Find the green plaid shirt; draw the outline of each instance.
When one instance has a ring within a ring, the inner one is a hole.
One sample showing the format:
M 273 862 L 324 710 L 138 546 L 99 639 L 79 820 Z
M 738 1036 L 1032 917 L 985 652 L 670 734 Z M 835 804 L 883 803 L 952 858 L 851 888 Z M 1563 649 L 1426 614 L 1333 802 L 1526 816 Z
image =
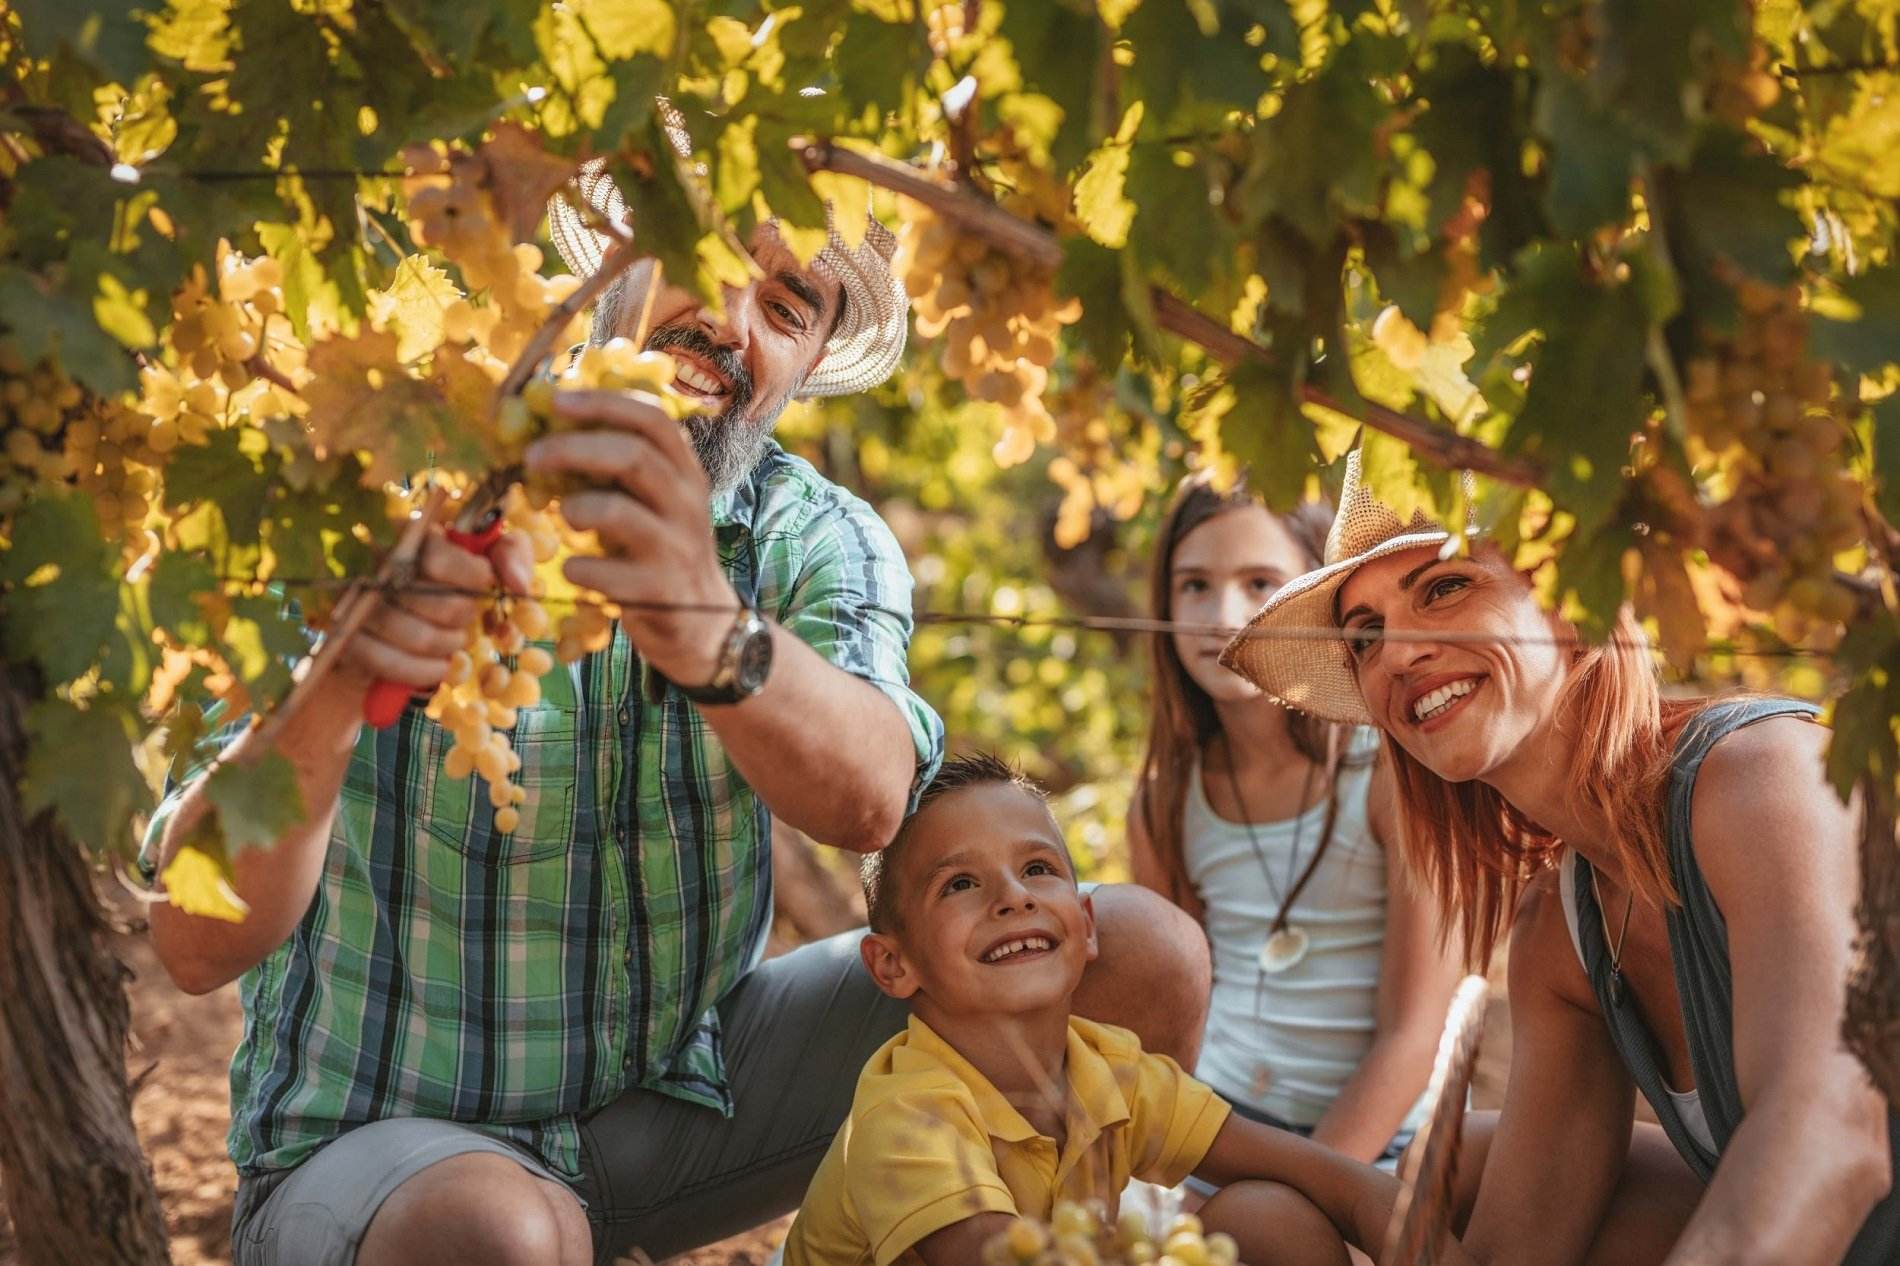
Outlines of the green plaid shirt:
M 385 1117 L 418 1116 L 462 1121 L 523 1143 L 559 1173 L 579 1175 L 577 1118 L 638 1085 L 731 1114 L 715 1006 L 761 957 L 771 914 L 770 815 L 691 704 L 643 667 L 619 631 L 610 648 L 546 679 L 543 703 L 521 713 L 511 738 L 522 759 L 523 823 L 509 836 L 496 833 L 484 782 L 441 775 L 450 736 L 413 706 L 395 727 L 361 733 L 341 793 L 324 872 L 310 908 L 288 941 L 241 979 L 245 1032 L 232 1061 L 230 1155 L 244 1176 L 291 1168 L 347 1129 Z M 724 566 L 737 591 L 837 666 L 880 687 L 903 712 L 915 743 L 920 784 L 942 757 L 942 722 L 907 686 L 911 581 L 899 546 L 873 510 L 775 446 L 746 483 L 714 500 L 713 523 Z M 178 799 L 174 790 L 152 821 L 149 849 Z

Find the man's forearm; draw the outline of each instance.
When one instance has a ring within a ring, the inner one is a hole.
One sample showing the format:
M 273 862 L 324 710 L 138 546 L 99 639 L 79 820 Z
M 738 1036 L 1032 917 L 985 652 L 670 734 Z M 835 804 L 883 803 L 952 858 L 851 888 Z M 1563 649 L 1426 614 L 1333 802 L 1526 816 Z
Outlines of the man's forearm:
M 1841 1127 L 1837 1117 L 1787 1096 L 1770 1096 L 1752 1107 L 1729 1144 L 1707 1192 L 1667 1261 L 1669 1266 L 1756 1263 L 1784 1266 L 1816 1266 L 1841 1260 L 1872 1207 L 1892 1184 L 1883 1148 L 1876 1148 L 1864 1131 Z
M 915 747 L 905 720 L 890 698 L 867 682 L 832 665 L 786 629 L 774 626 L 774 663 L 764 690 L 739 705 L 704 708 L 704 715 L 742 775 L 775 816 L 824 843 L 861 852 L 874 851 L 887 843 L 901 822 L 916 767 Z
M 307 909 L 320 877 L 337 800 L 359 729 L 365 682 L 340 668 L 332 686 L 313 695 L 309 704 L 281 730 L 272 743 L 293 764 L 306 817 L 268 849 L 248 849 L 233 859 L 233 888 L 251 911 L 241 924 L 189 915 L 165 903 L 152 906 L 151 927 L 155 951 L 176 984 L 192 993 L 206 992 L 236 978 L 283 943 Z M 158 845 L 157 865 L 160 870 L 199 827 L 210 808 L 202 776 L 186 787 Z M 257 739 L 250 730 L 233 741 L 219 759 L 238 759 Z

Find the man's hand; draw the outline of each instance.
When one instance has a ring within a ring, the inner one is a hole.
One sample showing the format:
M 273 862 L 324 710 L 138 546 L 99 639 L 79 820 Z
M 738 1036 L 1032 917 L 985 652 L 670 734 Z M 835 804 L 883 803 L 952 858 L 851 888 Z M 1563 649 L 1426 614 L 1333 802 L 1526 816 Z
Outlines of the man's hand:
M 533 567 L 531 543 L 518 533 L 503 532 L 487 557 L 472 554 L 450 541 L 439 526 L 429 531 L 417 561 L 418 583 L 414 591 L 397 593 L 371 616 L 343 650 L 339 667 L 354 684 L 386 679 L 422 690 L 434 688 L 447 676 L 450 657 L 464 646 L 467 628 L 481 610 L 482 600 L 474 592 L 493 592 L 498 586 L 523 595 L 529 591 Z M 472 592 L 441 592 L 437 589 L 467 590 Z
M 692 687 L 708 682 L 716 672 L 721 644 L 741 605 L 719 562 L 711 527 L 709 480 L 681 426 L 648 398 L 634 393 L 586 390 L 557 392 L 555 408 L 585 427 L 545 437 L 529 447 L 525 462 L 531 471 L 573 475 L 597 487 L 562 498 L 562 513 L 573 528 L 596 532 L 603 556 L 568 559 L 563 572 L 573 583 L 597 590 L 623 606 L 623 627 L 644 658 L 671 681 Z M 656 609 L 670 604 L 707 610 Z

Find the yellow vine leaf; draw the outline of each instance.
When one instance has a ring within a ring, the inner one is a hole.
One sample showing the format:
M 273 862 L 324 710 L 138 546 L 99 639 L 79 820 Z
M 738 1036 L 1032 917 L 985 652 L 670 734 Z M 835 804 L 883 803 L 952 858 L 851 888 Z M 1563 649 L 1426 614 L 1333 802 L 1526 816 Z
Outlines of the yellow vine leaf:
M 161 874 L 161 880 L 170 903 L 185 913 L 235 923 L 242 922 L 251 910 L 230 885 L 227 869 L 218 859 L 194 845 L 186 844 L 180 848 Z
M 375 325 L 398 335 L 396 355 L 402 362 L 411 362 L 430 352 L 442 343 L 444 315 L 448 306 L 462 297 L 446 271 L 431 264 L 422 255 L 407 256 L 398 266 L 394 279 L 387 289 L 371 292 L 368 298 L 368 313 Z
M 1086 171 L 1074 186 L 1074 206 L 1077 219 L 1095 241 L 1113 250 L 1125 246 L 1136 211 L 1133 201 L 1125 196 L 1124 189 L 1130 157 L 1129 146 L 1143 116 L 1144 104 L 1136 101 L 1126 112 L 1115 137 L 1097 149 L 1091 157 Z
M 622 60 L 647 52 L 663 58 L 671 55 L 676 34 L 676 19 L 672 7 L 663 0 L 574 0 L 569 6 L 585 26 L 604 55 L 612 60 Z M 744 30 L 743 24 L 729 18 L 713 17 L 709 23 L 733 22 Z M 749 49 L 750 33 L 745 31 L 743 36 Z
M 532 242 L 550 199 L 577 172 L 579 162 L 545 152 L 538 135 L 512 122 L 496 125 L 493 138 L 483 145 L 478 158 L 486 167 L 485 187 L 502 224 L 508 229 L 512 242 Z

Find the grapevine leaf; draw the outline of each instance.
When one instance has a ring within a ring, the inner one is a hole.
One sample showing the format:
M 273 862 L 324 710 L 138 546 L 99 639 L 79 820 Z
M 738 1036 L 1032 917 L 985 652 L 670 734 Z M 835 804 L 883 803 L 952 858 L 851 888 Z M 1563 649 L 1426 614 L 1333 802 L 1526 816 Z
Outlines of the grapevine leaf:
M 149 575 L 148 596 L 153 622 L 181 643 L 199 646 L 207 644 L 211 636 L 210 627 L 197 600 L 199 595 L 215 592 L 218 583 L 209 563 L 200 556 L 168 550 L 160 556 Z
M 1150 124 L 1171 128 L 1193 116 L 1219 117 L 1232 108 L 1252 112 L 1270 85 L 1261 65 L 1262 50 L 1249 44 L 1244 35 L 1255 19 L 1243 13 L 1229 13 L 1226 27 L 1204 35 L 1190 12 L 1199 4 L 1185 4 L 1180 0 L 1145 2 L 1123 21 L 1122 34 L 1138 50 L 1129 76 L 1139 98 L 1147 103 Z M 1048 53 L 1051 61 L 1074 56 L 1059 45 Z M 1083 63 L 1093 70 L 1093 59 Z
M 1025 90 L 1044 94 L 1061 112 L 1061 123 L 1051 144 L 1051 157 L 1059 169 L 1079 163 L 1087 151 L 1095 125 L 1091 108 L 1103 36 L 1102 23 L 1061 3 L 1018 3 L 1005 6 L 999 33 L 1010 44 L 1024 79 Z
M 1272 507 L 1283 510 L 1292 508 L 1303 495 L 1308 477 L 1321 461 L 1312 426 L 1302 414 L 1291 383 L 1277 367 L 1253 359 L 1234 368 L 1227 380 L 1235 393 L 1235 406 L 1220 419 L 1220 445 L 1247 469 L 1250 486 Z
M 484 184 L 499 217 L 515 243 L 531 241 L 545 213 L 549 199 L 571 179 L 579 166 L 574 160 L 545 152 L 537 135 L 514 123 L 497 124 L 491 139 L 484 144 L 479 156 L 487 171 Z
M 1751 275 L 1777 284 L 1791 279 L 1795 270 L 1789 244 L 1804 236 L 1799 218 L 1783 200 L 1785 193 L 1800 183 L 1800 178 L 1772 157 L 1749 150 L 1739 134 L 1715 131 L 1698 150 L 1691 166 L 1669 181 L 1665 212 L 1684 229 L 1683 263 L 1706 269 L 1716 259 L 1727 260 Z
M 264 249 L 280 264 L 285 310 L 297 339 L 306 341 L 311 337 L 313 317 L 320 316 L 329 324 L 340 314 L 340 305 L 334 284 L 327 279 L 302 230 L 297 225 L 262 223 L 256 227 Z
M 1859 670 L 1854 685 L 1835 702 L 1830 719 L 1832 735 L 1827 758 L 1828 777 L 1843 799 L 1851 793 L 1854 783 L 1866 772 L 1888 781 L 1900 774 L 1900 746 L 1896 734 L 1896 716 L 1900 714 L 1900 644 L 1891 625 L 1867 622 L 1851 625 L 1836 655 L 1839 664 Z
M 1810 346 L 1817 357 L 1837 362 L 1858 374 L 1876 374 L 1884 367 L 1900 360 L 1900 264 L 1890 263 L 1845 280 L 1839 288 L 1839 298 L 1847 303 L 1846 310 L 1831 304 L 1818 310 L 1810 332 Z
M 906 80 L 913 77 L 927 49 L 923 42 L 921 24 L 914 26 L 908 22 L 888 22 L 870 13 L 855 11 L 845 21 L 842 38 L 832 54 L 839 81 L 850 85 L 854 101 L 876 105 L 882 112 L 901 108 Z
M 152 793 L 131 755 L 139 727 L 130 706 L 117 706 L 102 697 L 83 709 L 55 696 L 33 703 L 27 719 L 29 743 L 22 791 L 28 811 L 55 810 L 77 841 L 96 852 L 128 854 L 135 843 L 131 829 L 134 817 L 152 809 Z
M 1680 0 L 1660 7 L 1642 0 L 1606 0 L 1600 7 L 1602 36 L 1590 84 L 1594 101 L 1617 110 L 1637 128 L 1657 157 L 1674 163 L 1685 159 L 1695 130 L 1684 104 L 1700 92 L 1701 71 L 1712 45 L 1736 62 L 1745 56 L 1747 10 L 1723 0 Z
M 1876 503 L 1882 516 L 1891 524 L 1900 525 L 1900 393 L 1888 396 L 1873 407 L 1873 449 Z
M 61 3 L 57 0 L 13 0 L 12 6 L 20 19 L 20 36 L 34 58 L 49 58 L 62 47 L 97 71 L 105 79 L 124 84 L 133 83 L 150 66 L 146 46 L 146 29 L 138 8 L 129 3 L 85 4 Z
M 1642 383 L 1648 322 L 1638 284 L 1587 274 L 1580 254 L 1564 248 L 1536 248 L 1520 258 L 1518 282 L 1503 296 L 1494 315 L 1493 339 L 1533 328 L 1544 333 L 1524 403 L 1505 438 L 1504 450 L 1541 459 L 1549 470 L 1549 487 L 1561 505 L 1578 515 L 1578 537 L 1591 538 L 1620 499 L 1629 437 L 1642 421 Z M 1578 567 L 1591 573 L 1599 564 L 1584 560 Z
M 202 501 L 218 509 L 232 544 L 253 544 L 258 540 L 266 501 L 280 460 L 266 448 L 259 452 L 256 445 L 246 446 L 245 433 L 236 427 L 213 432 L 205 445 L 185 445 L 176 450 L 168 466 L 165 487 L 165 505 L 178 508 Z
M 1236 246 L 1230 224 L 1223 218 L 1205 216 L 1203 209 L 1211 205 L 1207 175 L 1199 165 L 1186 165 L 1175 161 L 1177 152 L 1159 145 L 1146 144 L 1133 147 L 1124 189 L 1137 209 L 1128 240 L 1142 260 L 1165 269 L 1183 293 L 1205 297 L 1217 278 L 1229 271 Z M 1179 214 L 1195 214 L 1204 231 L 1188 233 L 1180 232 Z M 1165 209 L 1144 216 L 1139 212 L 1142 207 Z
M 1074 330 L 1099 365 L 1119 365 L 1128 347 L 1130 323 L 1122 301 L 1120 263 L 1117 253 L 1095 242 L 1080 238 L 1066 239 L 1064 259 L 1055 281 L 1059 294 L 1079 300 L 1084 311 Z
M 35 498 L 14 517 L 10 547 L 0 554 L 0 582 L 11 587 L 0 617 L 10 655 L 37 661 L 53 683 L 65 683 L 82 675 L 97 662 L 103 648 L 114 635 L 119 612 L 119 586 L 114 574 L 114 551 L 104 540 L 92 500 L 80 494 L 48 491 Z
M 232 923 L 242 923 L 251 910 L 233 888 L 230 866 L 223 847 L 216 837 L 214 822 L 207 821 L 192 840 L 179 846 L 160 875 L 160 882 L 171 905 L 187 914 Z
M 386 331 L 364 331 L 356 336 L 331 338 L 317 345 L 308 356 L 313 378 L 303 392 L 309 406 L 306 421 L 318 455 L 358 453 L 365 458 L 364 481 L 376 486 L 402 478 L 433 463 L 470 472 L 486 465 L 487 450 L 481 442 L 480 415 L 465 418 L 447 405 L 437 385 L 399 372 L 396 335 Z
M 137 385 L 133 361 L 123 346 L 101 328 L 94 313 L 90 294 L 81 298 L 45 286 L 27 274 L 10 270 L 0 273 L 0 327 L 6 328 L 21 354 L 30 361 L 56 356 L 76 380 L 101 395 L 112 396 L 131 390 Z
M 1524 172 L 1521 158 L 1527 140 L 1522 127 L 1523 113 L 1514 99 L 1515 87 L 1510 77 L 1480 62 L 1469 49 L 1440 52 L 1437 64 L 1420 80 L 1419 93 L 1430 105 L 1414 125 L 1414 134 L 1433 159 L 1433 174 L 1428 192 L 1430 225 L 1438 231 L 1458 213 L 1474 185 L 1483 191 L 1487 213 L 1479 227 L 1480 262 L 1488 269 L 1503 265 L 1543 230 L 1537 191 Z
M 1551 143 L 1557 156 L 1546 197 L 1546 206 L 1553 226 L 1564 236 L 1581 237 L 1601 225 L 1624 218 L 1630 209 L 1631 184 L 1639 154 L 1637 139 L 1622 118 L 1592 103 L 1582 83 L 1562 73 L 1546 76 L 1538 93 L 1534 125 Z
M 442 342 L 444 316 L 448 306 L 462 296 L 446 272 L 418 256 L 409 256 L 401 262 L 389 287 L 371 293 L 368 314 L 372 321 L 397 335 L 396 357 L 409 363 L 432 351 Z
M 637 134 L 648 125 L 653 116 L 656 98 L 664 86 L 667 63 L 652 54 L 641 53 L 613 64 L 610 69 L 614 93 L 612 104 L 603 112 L 598 129 L 598 139 L 602 142 L 617 145 L 628 136 Z
M 1136 210 L 1135 203 L 1125 195 L 1124 189 L 1131 152 L 1126 145 L 1110 142 L 1097 149 L 1090 159 L 1086 170 L 1075 185 L 1074 195 L 1077 220 L 1094 240 L 1106 247 L 1118 249 L 1125 245 Z
M 676 20 L 672 7 L 663 0 L 575 0 L 572 6 L 603 54 L 609 59 L 619 61 L 641 54 L 651 54 L 663 59 L 671 54 L 676 34 Z
M 230 599 L 231 613 L 223 629 L 224 656 L 254 698 L 279 699 L 291 684 L 291 667 L 310 650 L 310 637 L 291 608 L 278 597 L 246 595 Z
M 235 851 L 272 844 L 304 818 L 304 806 L 294 764 L 274 748 L 261 753 L 255 760 L 233 761 L 220 765 L 205 782 L 205 791 L 218 815 L 226 845 Z
M 1564 614 L 1587 640 L 1600 641 L 1608 636 L 1615 614 L 1626 596 L 1622 559 L 1630 537 L 1623 525 L 1611 523 L 1584 535 L 1574 530 L 1556 559 L 1556 584 L 1564 602 Z
M 660 262 L 666 284 L 690 288 L 697 284 L 700 270 L 695 248 L 703 231 L 691 199 L 682 182 L 657 114 L 648 124 L 645 140 L 651 159 L 638 174 L 620 164 L 609 164 L 629 204 L 629 222 L 641 252 L 651 252 Z
M 1386 113 L 1370 84 L 1337 70 L 1287 90 L 1281 111 L 1259 128 L 1243 189 L 1251 215 L 1273 212 L 1294 226 L 1312 244 L 1328 243 L 1345 217 L 1376 217 L 1381 194 L 1378 149 L 1373 138 Z
M 1657 624 L 1660 646 L 1669 663 L 1680 672 L 1689 673 L 1706 643 L 1706 624 L 1682 555 L 1678 552 L 1646 548 L 1642 551 L 1643 569 L 1636 589 L 1636 601 L 1639 613 L 1654 618 Z

